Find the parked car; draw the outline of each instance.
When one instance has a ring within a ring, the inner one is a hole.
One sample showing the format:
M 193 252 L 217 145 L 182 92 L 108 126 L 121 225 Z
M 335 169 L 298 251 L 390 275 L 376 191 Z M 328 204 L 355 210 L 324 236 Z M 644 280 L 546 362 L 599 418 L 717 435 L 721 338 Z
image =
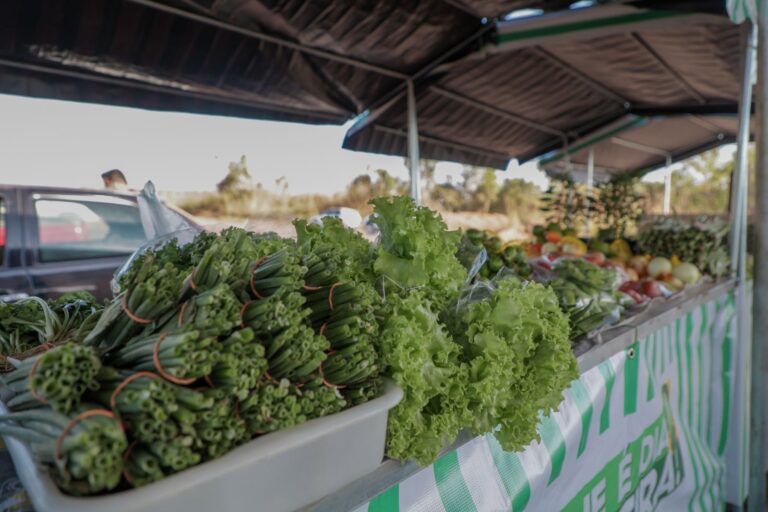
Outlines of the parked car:
M 95 190 L 0 185 L 0 300 L 13 300 L 30 295 L 53 297 L 72 291 L 86 290 L 101 299 L 111 296 L 110 281 L 114 272 L 132 252 L 148 240 L 142 225 L 135 193 Z
M 318 215 L 315 216 L 310 219 L 310 223 L 321 224 L 322 222 L 322 218 L 327 217 L 331 217 L 340 218 L 342 222 L 345 226 L 356 230 L 362 222 L 362 217 L 359 212 L 355 209 L 347 207 L 331 207 L 324 210 Z

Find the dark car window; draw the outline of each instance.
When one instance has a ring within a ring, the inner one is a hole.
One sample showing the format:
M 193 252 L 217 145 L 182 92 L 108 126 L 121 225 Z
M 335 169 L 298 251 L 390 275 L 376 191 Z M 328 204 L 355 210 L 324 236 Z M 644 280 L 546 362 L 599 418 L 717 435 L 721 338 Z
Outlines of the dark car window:
M 141 222 L 138 208 L 135 203 L 117 198 L 67 199 L 40 198 L 35 200 L 35 208 L 38 223 L 39 251 L 39 262 L 54 262 L 113 256 L 128 255 L 145 242 L 146 238 Z
M 0 196 L 0 266 L 4 265 L 5 257 L 6 241 L 7 237 L 6 222 L 6 206 L 4 198 Z

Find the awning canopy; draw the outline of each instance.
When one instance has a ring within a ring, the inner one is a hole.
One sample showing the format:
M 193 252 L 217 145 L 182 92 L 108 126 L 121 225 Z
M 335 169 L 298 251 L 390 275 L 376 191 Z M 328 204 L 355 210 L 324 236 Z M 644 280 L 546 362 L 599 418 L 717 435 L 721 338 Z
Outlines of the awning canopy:
M 456 161 L 475 165 L 505 168 L 512 157 L 523 161 L 570 146 L 587 135 L 630 116 L 651 117 L 684 114 L 729 116 L 736 114 L 742 62 L 742 30 L 728 21 L 723 2 L 666 0 L 634 2 L 596 7 L 498 23 L 497 44 L 436 68 L 426 80 L 419 82 L 417 94 L 421 158 Z M 406 98 L 397 96 L 362 116 L 346 135 L 345 148 L 399 155 L 406 155 Z
M 561 8 L 571 2 L 560 0 L 461 0 L 381 1 L 215 0 L 7 0 L 0 3 L 0 93 L 156 109 L 316 123 L 343 123 L 443 57 L 454 59 L 479 47 L 483 37 L 489 36 L 493 25 L 483 20 L 522 7 Z
M 738 134 L 738 119 L 736 115 L 723 116 L 701 115 L 681 115 L 677 116 L 651 118 L 635 116 L 627 116 L 575 142 L 567 150 L 558 150 L 543 156 L 539 163 L 540 168 L 552 176 L 567 172 L 578 181 L 586 181 L 590 149 L 594 158 L 594 180 L 603 181 L 617 174 L 630 174 L 641 175 L 671 163 L 677 162 L 723 144 L 735 142 Z

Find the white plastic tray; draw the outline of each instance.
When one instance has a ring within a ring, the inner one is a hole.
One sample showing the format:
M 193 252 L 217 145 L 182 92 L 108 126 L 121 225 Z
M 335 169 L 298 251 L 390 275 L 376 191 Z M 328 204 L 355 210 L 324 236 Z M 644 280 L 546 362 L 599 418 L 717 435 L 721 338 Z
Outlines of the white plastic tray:
M 402 397 L 402 390 L 390 381 L 386 383 L 384 395 L 371 401 L 338 413 L 260 437 L 219 458 L 191 468 L 144 487 L 103 496 L 76 498 L 61 493 L 46 472 L 37 466 L 25 444 L 10 437 L 4 437 L 18 474 L 37 512 L 126 512 L 137 511 L 190 512 L 200 511 L 213 512 L 246 511 L 289 512 L 304 507 L 341 488 L 378 467 L 383 458 L 388 410 L 396 405 Z M 0 403 L 0 411 L 6 412 L 5 406 Z

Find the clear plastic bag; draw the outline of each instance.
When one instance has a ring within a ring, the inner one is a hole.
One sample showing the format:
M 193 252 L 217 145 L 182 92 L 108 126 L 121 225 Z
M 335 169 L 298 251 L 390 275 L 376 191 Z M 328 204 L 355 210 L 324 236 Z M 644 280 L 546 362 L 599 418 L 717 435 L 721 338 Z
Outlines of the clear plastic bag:
M 131 266 L 137 257 L 149 250 L 161 247 L 172 240 L 176 240 L 180 246 L 190 243 L 203 230 L 180 214 L 167 206 L 158 198 L 154 184 L 149 180 L 137 197 L 141 222 L 149 240 L 137 249 L 133 253 L 115 272 L 110 283 L 111 290 L 116 296 L 120 291 L 120 278 Z

